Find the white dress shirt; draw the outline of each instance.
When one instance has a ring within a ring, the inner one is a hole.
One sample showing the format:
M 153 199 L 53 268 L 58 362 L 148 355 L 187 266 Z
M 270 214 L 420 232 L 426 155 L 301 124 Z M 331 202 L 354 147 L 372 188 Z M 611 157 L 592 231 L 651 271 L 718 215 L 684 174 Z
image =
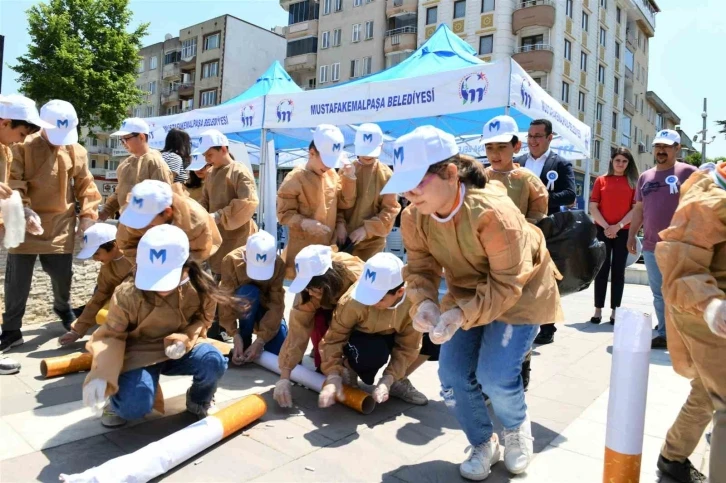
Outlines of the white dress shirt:
M 528 155 L 527 159 L 525 163 L 525 168 L 528 169 L 541 178 L 542 173 L 545 163 L 551 152 L 551 149 L 548 149 L 541 157 L 536 159 L 532 157 L 531 152 Z

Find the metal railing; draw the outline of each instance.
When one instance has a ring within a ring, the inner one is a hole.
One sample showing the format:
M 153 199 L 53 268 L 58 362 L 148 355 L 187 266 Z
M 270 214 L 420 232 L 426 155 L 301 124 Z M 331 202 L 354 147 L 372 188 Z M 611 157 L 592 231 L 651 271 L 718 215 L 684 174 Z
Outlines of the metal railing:
M 393 6 L 396 7 L 401 7 L 403 4 L 403 0 L 393 0 Z
M 524 1 L 520 1 L 518 5 L 518 9 L 526 8 L 535 6 L 544 5 L 550 5 L 554 6 L 555 4 L 553 1 L 549 0 L 522 0 Z
M 632 113 L 634 113 L 636 109 L 635 104 L 629 100 L 628 99 L 624 99 L 624 107 L 629 109 L 628 110 Z
M 520 53 L 536 51 L 553 51 L 553 47 L 550 44 L 541 43 L 537 44 L 525 45 L 519 47 L 515 49 L 515 54 Z
M 402 27 L 386 31 L 385 37 L 386 36 L 387 37 L 404 34 L 416 34 L 417 32 L 417 27 L 413 26 L 405 26 L 407 27 Z

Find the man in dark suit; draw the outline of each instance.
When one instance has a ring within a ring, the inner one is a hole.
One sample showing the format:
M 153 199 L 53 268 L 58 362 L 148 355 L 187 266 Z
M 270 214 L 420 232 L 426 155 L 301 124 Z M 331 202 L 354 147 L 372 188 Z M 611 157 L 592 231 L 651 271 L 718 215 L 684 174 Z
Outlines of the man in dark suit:
M 549 148 L 553 138 L 552 123 L 545 119 L 538 119 L 531 122 L 528 132 L 528 140 L 529 154 L 517 158 L 516 162 L 538 175 L 549 191 L 549 200 L 548 215 L 561 211 L 561 207 L 566 207 L 573 204 L 576 200 L 576 185 L 572 164 L 561 157 Z M 534 342 L 541 345 L 554 342 L 555 324 L 542 325 L 539 333 Z

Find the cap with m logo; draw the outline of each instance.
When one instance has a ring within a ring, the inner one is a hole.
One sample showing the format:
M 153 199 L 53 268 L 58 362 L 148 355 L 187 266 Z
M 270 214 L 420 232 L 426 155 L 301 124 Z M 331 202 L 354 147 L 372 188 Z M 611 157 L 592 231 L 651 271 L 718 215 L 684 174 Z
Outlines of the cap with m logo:
M 277 259 L 277 246 L 275 238 L 269 232 L 261 231 L 250 236 L 247 241 L 246 246 L 246 273 L 252 280 L 265 281 L 271 279 L 273 276 Z
M 189 257 L 189 241 L 185 231 L 173 225 L 164 224 L 150 228 L 142 237 L 138 246 L 136 258 L 137 268 L 135 280 L 136 287 L 142 290 L 153 291 L 171 291 L 180 285 L 183 269 Z
M 391 290 L 395 289 L 403 284 L 403 277 L 402 272 L 404 265 L 402 261 L 395 255 L 391 253 L 385 252 L 377 254 L 369 259 L 366 263 L 363 270 L 363 275 L 357 283 L 352 295 L 355 300 L 365 305 L 374 305 L 381 301 L 386 294 Z
M 377 158 L 380 156 L 384 139 L 382 130 L 378 125 L 371 123 L 366 123 L 358 126 L 355 139 L 355 152 L 356 156 Z
M 134 186 L 130 194 L 130 201 L 123 211 L 119 220 L 120 223 L 134 229 L 143 229 L 150 225 L 154 218 L 172 206 L 173 196 L 171 186 L 167 183 L 157 180 L 145 180 Z
M 330 246 L 322 245 L 311 245 L 302 249 L 295 258 L 296 275 L 289 288 L 290 293 L 299 293 L 306 289 L 313 277 L 324 275 L 328 270 L 332 268 L 332 250 Z
M 40 113 L 40 118 L 52 127 L 46 127 L 45 131 L 50 143 L 56 146 L 65 146 L 77 143 L 78 139 L 77 127 L 79 123 L 76 111 L 70 103 L 60 100 L 51 100 L 42 107 Z
M 511 142 L 514 138 L 518 136 L 518 126 L 516 122 L 511 116 L 501 115 L 493 118 L 486 123 L 483 128 L 483 133 L 481 143 L 483 145 L 490 143 L 506 143 Z
M 329 168 L 338 168 L 342 166 L 344 158 L 343 149 L 345 142 L 343 134 L 338 127 L 328 124 L 320 124 L 315 130 L 313 136 L 315 147 L 319 153 L 323 164 Z

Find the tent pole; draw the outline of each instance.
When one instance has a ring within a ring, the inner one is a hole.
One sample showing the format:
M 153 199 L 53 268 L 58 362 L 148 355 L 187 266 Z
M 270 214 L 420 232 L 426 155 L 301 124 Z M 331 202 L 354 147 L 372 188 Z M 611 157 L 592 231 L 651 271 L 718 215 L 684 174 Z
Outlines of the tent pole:
M 263 216 L 267 207 L 265 206 L 265 195 L 264 191 L 265 181 L 265 171 L 268 160 L 267 145 L 267 129 L 263 128 L 261 129 L 260 152 L 260 165 L 258 191 L 258 199 L 260 200 L 257 211 L 257 216 L 258 226 L 263 230 L 265 229 Z
M 584 212 L 589 214 L 589 203 L 590 179 L 591 159 L 587 158 L 585 161 L 585 171 L 583 187 Z

